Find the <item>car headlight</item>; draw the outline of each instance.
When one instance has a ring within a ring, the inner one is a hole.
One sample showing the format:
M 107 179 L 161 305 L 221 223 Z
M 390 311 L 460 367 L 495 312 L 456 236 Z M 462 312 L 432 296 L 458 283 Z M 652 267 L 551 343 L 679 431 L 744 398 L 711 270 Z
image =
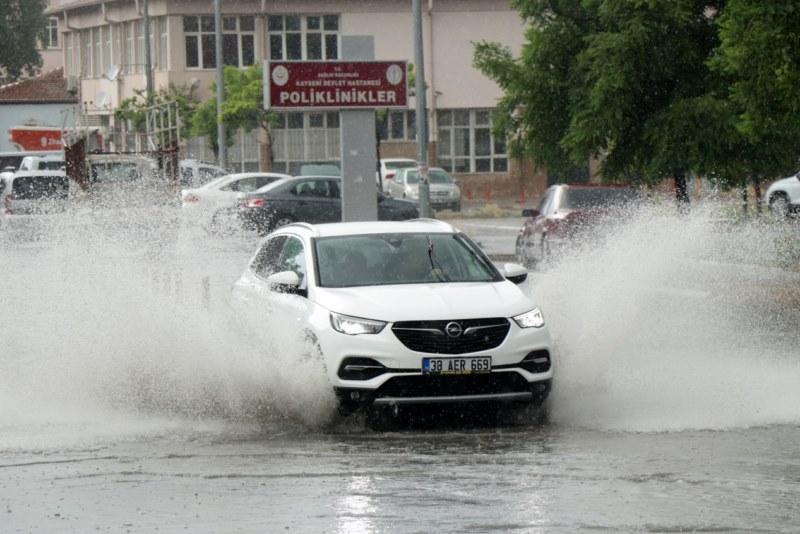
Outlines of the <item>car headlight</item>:
M 386 326 L 387 322 L 359 318 L 331 312 L 330 315 L 330 322 L 335 331 L 348 335 L 373 334 L 378 334 Z
M 542 311 L 538 308 L 537 308 L 517 316 L 513 317 L 514 320 L 520 328 L 540 328 L 544 326 L 545 322 Z
M 406 190 L 407 196 L 408 198 L 417 199 L 419 198 L 419 189 L 417 188 L 409 188 Z

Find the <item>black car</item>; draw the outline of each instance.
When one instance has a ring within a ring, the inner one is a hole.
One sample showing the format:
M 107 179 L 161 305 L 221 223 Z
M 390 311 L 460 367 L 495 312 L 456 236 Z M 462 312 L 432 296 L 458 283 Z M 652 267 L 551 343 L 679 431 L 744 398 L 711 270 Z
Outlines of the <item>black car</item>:
M 329 176 L 299 176 L 279 180 L 257 191 L 249 193 L 241 197 L 237 210 L 237 214 L 244 227 L 264 235 L 277 228 L 293 222 L 305 222 L 316 224 L 342 221 L 341 178 Z M 418 203 L 392 198 L 381 192 L 377 192 L 377 202 L 378 220 L 398 221 L 419 218 Z

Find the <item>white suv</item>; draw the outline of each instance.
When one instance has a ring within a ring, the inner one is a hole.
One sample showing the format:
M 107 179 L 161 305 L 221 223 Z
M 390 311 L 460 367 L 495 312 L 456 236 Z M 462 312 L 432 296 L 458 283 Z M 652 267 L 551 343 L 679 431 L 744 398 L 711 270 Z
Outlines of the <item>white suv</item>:
M 321 354 L 328 379 L 338 397 L 340 413 L 345 414 L 370 406 L 368 412 L 385 412 L 407 404 L 421 404 L 498 402 L 526 405 L 543 403 L 550 391 L 553 377 L 553 353 L 550 335 L 541 310 L 517 287 L 527 276 L 526 270 L 517 264 L 506 264 L 503 274 L 470 238 L 444 222 L 429 219 L 398 222 L 359 222 L 312 225 L 299 223 L 282 227 L 263 239 L 233 290 L 234 301 L 263 321 L 289 319 L 302 327 L 301 335 L 315 345 L 311 354 Z
M 800 173 L 793 176 L 778 180 L 769 186 L 765 194 L 765 198 L 771 211 L 776 214 L 785 216 L 791 213 L 800 211 Z

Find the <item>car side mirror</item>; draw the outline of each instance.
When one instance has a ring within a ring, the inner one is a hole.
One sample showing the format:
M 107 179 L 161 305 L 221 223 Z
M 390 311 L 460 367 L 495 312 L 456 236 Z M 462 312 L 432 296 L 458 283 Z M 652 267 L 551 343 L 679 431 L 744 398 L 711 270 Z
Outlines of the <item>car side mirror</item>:
M 514 263 L 506 263 L 503 267 L 503 273 L 506 279 L 510 281 L 515 284 L 519 284 L 525 281 L 528 275 L 528 271 L 521 265 Z
M 282 271 L 269 276 L 266 281 L 269 288 L 273 291 L 281 293 L 297 293 L 301 282 L 299 275 L 293 271 Z
M 523 210 L 522 211 L 522 216 L 527 217 L 535 217 L 541 214 L 540 213 L 539 211 L 535 209 L 525 209 Z

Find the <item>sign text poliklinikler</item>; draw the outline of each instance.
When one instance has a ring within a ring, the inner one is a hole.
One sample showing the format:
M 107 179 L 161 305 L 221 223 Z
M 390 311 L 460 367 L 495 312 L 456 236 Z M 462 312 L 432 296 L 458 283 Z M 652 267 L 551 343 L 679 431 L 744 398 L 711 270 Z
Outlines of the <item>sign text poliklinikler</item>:
M 406 61 L 264 61 L 265 108 L 309 108 L 407 108 Z

